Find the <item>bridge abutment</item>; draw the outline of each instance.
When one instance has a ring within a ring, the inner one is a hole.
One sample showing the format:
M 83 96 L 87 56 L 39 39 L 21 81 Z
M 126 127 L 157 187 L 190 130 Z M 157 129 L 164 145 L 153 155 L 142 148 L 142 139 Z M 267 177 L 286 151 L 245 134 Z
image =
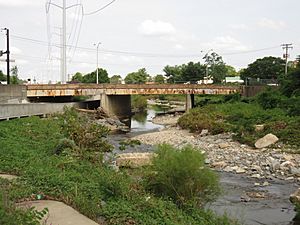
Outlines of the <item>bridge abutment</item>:
M 116 116 L 119 118 L 126 118 L 131 115 L 131 95 L 110 95 L 102 94 L 101 97 L 101 107 L 111 116 L 115 115 Z

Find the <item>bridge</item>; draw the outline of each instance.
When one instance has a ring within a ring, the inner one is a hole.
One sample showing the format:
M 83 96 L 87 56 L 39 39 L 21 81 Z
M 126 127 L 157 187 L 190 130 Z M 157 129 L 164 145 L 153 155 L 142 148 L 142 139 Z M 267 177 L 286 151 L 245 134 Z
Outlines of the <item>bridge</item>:
M 131 95 L 141 95 L 182 94 L 186 95 L 186 109 L 188 110 L 194 106 L 194 95 L 197 94 L 222 95 L 226 95 L 234 93 L 241 93 L 242 91 L 241 86 L 228 86 L 208 85 L 186 84 L 79 84 L 41 85 L 27 85 L 27 98 L 59 97 L 84 96 L 91 96 L 101 101 L 101 105 L 107 112 L 122 117 L 131 114 Z

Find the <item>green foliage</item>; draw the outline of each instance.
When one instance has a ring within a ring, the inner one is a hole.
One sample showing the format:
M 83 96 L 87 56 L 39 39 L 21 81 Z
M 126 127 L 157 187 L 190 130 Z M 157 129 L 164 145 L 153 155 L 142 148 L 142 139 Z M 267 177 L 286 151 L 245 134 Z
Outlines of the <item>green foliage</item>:
M 113 84 L 121 84 L 122 77 L 119 75 L 113 75 L 110 79 L 110 83 Z
M 77 81 L 83 83 L 96 83 L 96 78 L 97 70 L 93 71 L 93 72 L 83 75 L 82 74 L 78 72 L 72 77 L 72 81 Z M 110 81 L 108 74 L 106 70 L 102 68 L 98 68 L 98 75 L 99 83 L 109 83 Z
M 290 73 L 285 77 L 283 76 L 281 79 L 281 90 L 283 94 L 289 97 L 294 96 L 300 96 L 300 66 L 298 69 Z
M 6 81 L 7 79 L 6 75 L 3 75 L 5 74 L 1 71 L 3 70 L 0 70 L 0 81 Z
M 109 132 L 108 128 L 95 122 L 90 120 L 85 116 L 81 115 L 73 108 L 65 108 L 64 113 L 59 116 L 60 120 L 61 131 L 64 136 L 74 142 L 74 144 L 69 141 L 70 140 L 65 140 L 56 147 L 56 151 L 60 152 L 60 149 L 68 148 L 73 150 L 73 152 L 75 151 L 76 155 L 80 157 L 92 157 L 94 152 L 98 152 L 100 153 L 104 152 L 108 152 L 112 150 L 112 146 L 107 142 L 106 138 Z
M 269 57 L 265 57 L 261 59 L 258 59 L 254 62 L 248 65 L 248 67 L 241 72 L 241 78 L 244 79 L 248 77 L 252 78 L 269 79 L 278 79 L 283 73 L 284 75 L 285 62 L 283 59 L 270 56 Z
M 208 54 L 205 55 L 203 59 L 205 59 L 206 66 L 208 66 L 207 70 L 209 78 L 211 76 L 214 82 L 215 83 L 221 83 L 225 78 L 228 72 L 228 68 L 223 61 L 222 57 L 216 53 L 214 52 L 213 51 L 210 55 Z
M 132 97 L 131 95 L 131 100 L 132 108 L 137 109 L 135 110 L 141 111 L 145 110 L 147 107 L 147 98 L 145 96 L 139 95 L 133 95 Z
M 134 179 L 127 175 L 126 171 L 116 172 L 105 166 L 96 165 L 88 160 L 75 157 L 71 159 L 65 154 L 54 155 L 53 152 L 59 140 L 63 138 L 65 133 L 61 131 L 61 121 L 55 117 L 44 119 L 35 117 L 0 122 L 0 141 L 1 145 L 0 152 L 1 157 L 0 164 L 1 172 L 16 174 L 20 177 L 9 185 L 9 192 L 6 197 L 11 201 L 19 201 L 41 195 L 47 198 L 64 202 L 95 221 L 101 218 L 109 225 L 118 224 L 164 224 L 220 225 L 229 225 L 233 223 L 226 217 L 219 217 L 209 211 L 198 208 L 179 209 L 175 204 L 167 200 L 158 198 L 146 192 L 140 184 L 138 179 Z M 25 215 L 20 211 L 16 211 L 11 208 L 2 207 L 2 199 L 0 199 L 0 224 L 15 225 L 35 225 L 39 223 L 25 223 L 28 217 L 30 222 L 34 217 Z M 0 178 L 0 194 L 6 188 L 1 185 L 2 180 Z
M 195 205 L 203 205 L 209 201 L 214 200 L 220 190 L 218 184 L 218 178 L 216 174 L 212 172 L 209 168 L 205 166 L 204 160 L 204 156 L 200 151 L 189 146 L 187 146 L 179 150 L 169 145 L 160 145 L 156 151 L 157 155 L 153 160 L 153 165 L 151 166 L 145 182 L 146 188 L 150 190 L 156 195 L 171 199 L 176 204 L 180 206 L 185 206 L 190 204 Z
M 17 209 L 14 204 L 14 203 L 9 200 L 8 197 L 8 193 L 7 193 L 10 185 L 8 180 L 2 180 L 0 177 L 0 224 L 7 225 L 40 225 L 42 220 L 46 215 L 48 213 L 48 209 L 46 208 L 41 211 L 35 210 L 33 207 L 28 209 Z
M 154 77 L 154 82 L 157 83 L 161 84 L 165 83 L 165 77 L 162 75 L 159 74 Z
M 129 73 L 125 78 L 125 83 L 128 84 L 140 84 L 145 83 L 148 79 L 150 77 L 145 68 L 141 68 L 143 69 L 140 69 L 136 72 Z
M 176 66 L 178 65 L 172 66 L 166 65 L 168 66 L 165 66 L 163 70 L 165 74 L 165 75 L 167 78 L 167 82 L 170 83 L 175 83 L 177 81 L 182 81 L 181 72 L 181 70 L 182 66 Z
M 275 91 L 271 89 L 269 89 L 257 95 L 257 101 L 260 106 L 264 109 L 269 109 L 276 108 L 280 106 L 283 99 L 282 100 L 282 96 L 279 91 Z
M 183 115 L 178 121 L 179 126 L 180 126 L 185 129 L 189 129 L 192 132 L 201 132 L 203 128 L 209 130 L 212 134 L 216 134 L 221 133 L 227 131 L 227 125 L 223 122 L 224 116 L 222 113 L 217 111 L 215 106 L 211 105 L 207 106 L 209 107 L 200 108 L 196 108 L 189 111 L 189 113 Z

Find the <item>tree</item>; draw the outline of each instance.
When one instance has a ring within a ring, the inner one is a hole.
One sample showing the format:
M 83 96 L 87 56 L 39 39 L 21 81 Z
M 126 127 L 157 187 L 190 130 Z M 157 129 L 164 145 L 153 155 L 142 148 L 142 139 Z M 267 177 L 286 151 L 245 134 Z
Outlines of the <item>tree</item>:
M 0 81 L 6 81 L 7 80 L 6 75 L 3 75 L 5 74 L 1 71 L 3 70 L 0 70 Z
M 163 70 L 165 74 L 165 75 L 167 78 L 167 82 L 170 83 L 175 83 L 177 81 L 182 81 L 181 72 L 181 66 L 176 66 L 178 65 L 172 66 L 167 65 Z
M 113 84 L 121 84 L 122 80 L 122 77 L 119 75 L 113 75 L 110 79 L 110 83 Z
M 229 65 L 225 65 L 226 69 L 227 69 L 227 73 L 226 76 L 233 77 L 238 76 L 238 73 L 234 67 Z
M 137 84 L 144 83 L 148 80 L 149 76 L 149 75 L 146 70 L 147 69 L 144 68 L 140 69 L 136 72 L 129 73 L 125 78 L 125 83 L 128 84 Z
M 189 81 L 191 82 L 195 82 L 204 78 L 206 70 L 206 68 L 205 66 L 200 64 L 200 62 L 196 63 L 192 62 L 190 62 L 186 65 L 182 65 L 181 68 L 181 80 L 185 82 Z
M 282 76 L 280 83 L 281 83 L 281 90 L 283 94 L 289 97 L 294 96 L 300 96 L 300 66 L 298 65 L 297 69 L 287 74 L 289 75 L 285 76 Z
M 221 83 L 225 78 L 227 74 L 228 70 L 222 58 L 223 57 L 219 55 L 215 52 L 212 52 L 209 56 L 209 54 L 206 54 L 204 57 L 207 68 L 207 73 L 210 78 L 211 76 L 214 82 L 215 83 Z
M 19 84 L 20 82 L 20 80 L 18 78 L 18 68 L 19 67 L 16 66 L 12 67 L 11 72 L 12 76 L 11 77 L 11 82 L 9 83 L 14 84 Z
M 71 80 L 74 81 L 79 82 L 83 82 L 83 77 L 82 73 L 78 72 L 73 75 Z
M 78 81 L 84 83 L 96 83 L 96 70 L 83 76 L 82 75 L 82 74 L 78 72 L 72 77 L 72 81 Z M 99 67 L 98 72 L 99 83 L 109 83 L 110 79 L 109 79 L 107 71 L 104 69 L 100 68 Z
M 285 66 L 285 61 L 282 59 L 278 57 L 268 56 L 270 57 L 266 57 L 259 59 L 258 59 L 254 62 L 250 64 L 249 64 L 247 68 L 241 72 L 241 78 L 244 79 L 248 77 L 252 78 L 269 79 L 277 79 L 282 75 L 284 74 Z
M 165 77 L 162 75 L 159 74 L 154 77 L 154 81 L 155 83 L 159 83 L 160 84 L 165 83 Z

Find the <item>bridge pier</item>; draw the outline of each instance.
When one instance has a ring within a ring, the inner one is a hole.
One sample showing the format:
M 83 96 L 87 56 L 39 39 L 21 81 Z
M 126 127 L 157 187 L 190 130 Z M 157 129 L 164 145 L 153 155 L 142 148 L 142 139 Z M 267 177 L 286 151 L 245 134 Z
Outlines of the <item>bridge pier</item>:
M 103 109 L 110 115 L 108 116 L 116 116 L 119 118 L 126 118 L 130 116 L 131 114 L 131 95 L 110 95 L 102 94 L 101 97 L 100 104 Z
M 190 109 L 195 107 L 195 101 L 194 94 L 187 94 L 186 97 L 186 108 L 185 106 L 186 112 L 190 110 Z

